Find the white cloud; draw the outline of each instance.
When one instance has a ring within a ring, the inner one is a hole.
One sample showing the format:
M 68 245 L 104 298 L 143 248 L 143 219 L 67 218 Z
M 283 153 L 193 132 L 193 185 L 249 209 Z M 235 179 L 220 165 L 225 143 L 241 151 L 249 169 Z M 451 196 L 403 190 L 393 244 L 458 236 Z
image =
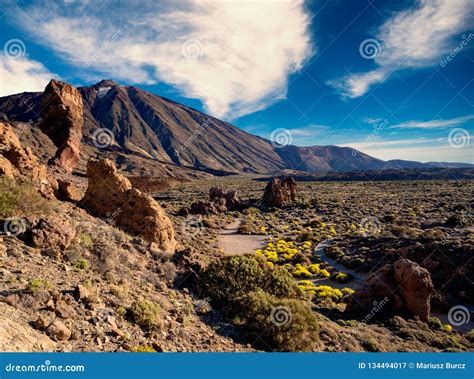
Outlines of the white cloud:
M 440 58 L 458 45 L 459 41 L 452 41 L 453 36 L 469 29 L 472 25 L 472 18 L 470 14 L 474 9 L 474 2 L 470 0 L 418 0 L 415 7 L 399 12 L 393 16 L 380 27 L 376 36 L 381 45 L 380 54 L 375 59 L 378 68 L 369 72 L 352 74 L 330 83 L 341 91 L 344 97 L 355 98 L 364 95 L 372 85 L 382 82 L 389 77 L 390 72 L 401 69 L 423 67 L 438 63 Z
M 374 84 L 382 81 L 386 78 L 387 74 L 382 70 L 375 70 L 367 73 L 355 74 L 349 75 L 339 80 L 335 81 L 331 81 L 330 84 L 342 91 L 343 95 L 350 98 L 356 98 L 361 96 L 367 92 L 370 87 Z
M 308 126 L 300 128 L 290 129 L 292 136 L 297 137 L 312 137 L 326 132 L 331 128 L 328 126 L 324 125 L 312 124 L 308 125 Z
M 47 84 L 55 75 L 51 73 L 40 63 L 36 61 L 28 59 L 27 57 L 17 58 L 10 58 L 0 53 L 0 96 L 5 96 L 15 93 L 41 91 L 45 88 Z
M 421 121 L 413 120 L 404 122 L 391 126 L 390 129 L 413 129 L 411 128 L 425 129 L 446 128 L 455 126 L 463 124 L 469 121 L 474 119 L 474 115 L 466 115 L 468 116 L 463 116 L 450 119 L 438 119 L 427 121 Z
M 417 144 L 422 144 L 442 141 L 442 138 L 430 139 L 418 138 L 413 139 L 389 140 L 386 141 L 378 140 L 367 142 L 351 142 L 342 144 L 339 146 L 346 147 L 352 147 L 357 149 L 365 147 L 367 149 L 371 149 L 384 147 L 389 146 L 403 146 Z
M 77 76 L 87 77 L 92 69 L 99 74 L 132 83 L 151 83 L 162 81 L 175 87 L 185 96 L 200 99 L 208 111 L 216 116 L 234 117 L 259 110 L 286 96 L 288 76 L 300 69 L 312 53 L 312 48 L 308 28 L 310 21 L 302 0 L 265 2 L 244 1 L 234 2 L 203 0 L 194 0 L 187 2 L 151 2 L 111 3 L 107 2 L 71 3 L 60 5 L 50 2 L 33 4 L 16 13 L 17 24 L 27 29 L 44 44 L 52 48 L 62 57 L 78 66 Z

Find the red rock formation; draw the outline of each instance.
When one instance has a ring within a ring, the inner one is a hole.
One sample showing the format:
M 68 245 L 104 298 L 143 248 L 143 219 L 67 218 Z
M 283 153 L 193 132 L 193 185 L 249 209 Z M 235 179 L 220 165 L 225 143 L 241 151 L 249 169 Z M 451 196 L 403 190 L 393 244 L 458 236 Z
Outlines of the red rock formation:
M 56 191 L 58 186 L 57 182 L 48 172 L 45 166 L 39 163 L 30 148 L 23 148 L 18 138 L 10 124 L 4 122 L 0 122 L 0 175 L 4 175 L 13 178 L 26 178 L 33 182 L 44 195 L 51 196 Z
M 416 263 L 406 259 L 401 259 L 392 264 L 387 264 L 375 272 L 367 276 L 361 289 L 356 291 L 351 297 L 346 308 L 346 312 L 352 315 L 358 315 L 365 319 L 386 318 L 394 315 L 411 316 L 417 316 L 423 321 L 427 321 L 430 313 L 430 302 L 431 296 L 434 292 L 434 287 L 429 272 Z M 379 306 L 382 302 L 383 306 Z
M 82 97 L 78 90 L 69 84 L 55 80 L 51 80 L 45 90 L 41 104 L 41 112 L 42 122 L 40 126 L 41 130 L 48 136 L 58 148 L 54 158 L 49 162 L 63 168 L 68 172 L 72 172 L 80 158 L 80 146 L 82 137 L 83 123 L 83 102 Z
M 100 217 L 113 217 L 115 224 L 123 228 L 127 231 L 148 241 L 156 244 L 159 249 L 175 252 L 176 244 L 172 223 L 161 207 L 151 196 L 147 195 L 132 187 L 130 181 L 118 172 L 114 163 L 107 159 L 100 160 L 90 160 L 87 167 L 88 187 L 85 195 L 81 202 L 88 211 Z
M 296 201 L 296 196 L 297 188 L 296 181 L 291 177 L 286 177 L 283 181 L 278 178 L 275 178 L 267 184 L 262 199 L 262 203 L 270 206 L 281 207 L 292 202 Z

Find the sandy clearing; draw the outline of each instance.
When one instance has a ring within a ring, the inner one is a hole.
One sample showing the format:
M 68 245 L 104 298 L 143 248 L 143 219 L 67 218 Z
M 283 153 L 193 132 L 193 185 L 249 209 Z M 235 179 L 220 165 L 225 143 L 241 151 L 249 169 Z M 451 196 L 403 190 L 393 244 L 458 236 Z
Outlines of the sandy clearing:
M 237 219 L 218 232 L 218 236 L 219 246 L 225 255 L 240 255 L 248 253 L 252 253 L 259 249 L 263 248 L 267 237 L 262 235 L 244 235 L 239 233 L 238 230 L 242 219 Z

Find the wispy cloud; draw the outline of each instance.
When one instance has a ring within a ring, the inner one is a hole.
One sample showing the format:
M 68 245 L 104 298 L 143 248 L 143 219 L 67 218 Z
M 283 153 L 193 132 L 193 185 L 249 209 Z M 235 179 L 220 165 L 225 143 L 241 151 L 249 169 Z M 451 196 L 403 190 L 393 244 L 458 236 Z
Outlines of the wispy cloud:
M 232 118 L 259 110 L 286 96 L 288 76 L 301 68 L 313 51 L 309 30 L 310 18 L 304 8 L 303 0 L 294 1 L 254 2 L 201 1 L 194 0 L 186 2 L 100 2 L 70 3 L 59 5 L 55 1 L 36 2 L 17 12 L 16 17 L 18 25 L 28 30 L 45 45 L 57 52 L 60 56 L 78 67 L 77 76 L 84 77 L 93 70 L 100 75 L 106 75 L 132 83 L 154 83 L 162 81 L 171 85 L 187 97 L 200 99 L 208 112 L 216 116 Z
M 450 119 L 438 119 L 427 121 L 421 121 L 413 120 L 400 123 L 389 127 L 391 129 L 428 129 L 447 128 L 455 126 L 461 125 L 469 121 L 474 119 L 474 115 L 468 115 L 466 116 L 458 117 Z
M 354 73 L 329 83 L 340 90 L 345 97 L 354 98 L 364 95 L 372 85 L 382 82 L 388 78 L 391 72 L 406 68 L 414 68 L 428 66 L 438 62 L 443 55 L 458 44 L 452 41 L 453 36 L 466 30 L 472 26 L 472 18 L 470 14 L 474 9 L 474 2 L 470 0 L 418 0 L 415 6 L 409 9 L 399 12 L 393 16 L 380 27 L 376 35 L 376 39 L 381 45 L 380 53 L 374 58 L 378 67 L 374 70 L 363 73 Z
M 445 138 L 433 138 L 429 139 L 421 138 L 416 138 L 412 139 L 388 140 L 386 141 L 382 140 L 378 140 L 367 142 L 351 142 L 342 144 L 339 146 L 348 147 L 352 147 L 357 149 L 362 148 L 368 149 L 379 148 L 390 146 L 395 146 L 400 147 L 409 145 L 422 144 L 429 144 L 429 143 L 445 141 Z
M 368 142 L 358 142 L 346 143 L 340 146 L 350 147 L 380 159 L 386 160 L 395 159 L 413 160 L 423 162 L 438 161 L 457 162 L 474 163 L 474 158 L 472 154 L 472 147 L 468 145 L 458 148 L 454 148 L 450 145 L 447 137 L 443 138 L 423 138 L 390 140 L 383 140 Z
M 3 54 L 0 54 L 0 96 L 5 96 L 14 93 L 33 91 L 42 91 L 51 78 L 55 76 L 55 75 L 48 71 L 42 64 L 27 57 L 15 58 L 8 57 Z
M 311 124 L 305 127 L 292 129 L 290 131 L 293 137 L 312 137 L 327 132 L 330 128 L 329 126 L 323 125 L 313 124 Z

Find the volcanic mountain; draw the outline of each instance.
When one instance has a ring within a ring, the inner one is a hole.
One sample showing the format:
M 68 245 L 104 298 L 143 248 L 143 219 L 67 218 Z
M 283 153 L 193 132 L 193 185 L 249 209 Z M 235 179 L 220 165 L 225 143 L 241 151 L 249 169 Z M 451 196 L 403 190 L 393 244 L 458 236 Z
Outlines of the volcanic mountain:
M 327 146 L 298 147 L 293 145 L 279 146 L 266 139 L 250 134 L 228 123 L 163 97 L 142 90 L 134 86 L 122 86 L 110 80 L 103 80 L 93 86 L 78 88 L 84 100 L 84 122 L 83 155 L 87 157 L 97 155 L 106 155 L 114 159 L 121 169 L 142 175 L 167 174 L 171 176 L 174 169 L 187 170 L 188 176 L 198 176 L 204 173 L 218 174 L 249 173 L 269 174 L 289 169 L 314 173 L 330 171 L 377 170 L 395 166 L 404 168 L 404 162 L 411 166 L 414 162 L 402 161 L 384 161 L 346 147 Z M 34 126 L 39 120 L 42 93 L 23 93 L 0 98 L 0 117 L 10 121 L 27 123 Z M 38 145 L 41 138 L 46 145 L 45 137 L 36 132 L 31 145 Z

